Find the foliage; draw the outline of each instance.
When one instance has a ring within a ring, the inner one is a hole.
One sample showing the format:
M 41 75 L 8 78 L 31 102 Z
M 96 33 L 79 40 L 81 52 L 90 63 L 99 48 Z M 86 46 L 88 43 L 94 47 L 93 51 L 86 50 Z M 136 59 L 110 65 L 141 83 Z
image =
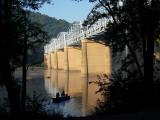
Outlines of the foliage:
M 92 24 L 98 20 L 99 19 L 104 17 L 108 19 L 107 27 L 106 31 L 107 41 L 106 41 L 111 47 L 114 53 L 115 52 L 122 52 L 124 51 L 126 46 L 127 46 L 129 51 L 129 55 L 131 55 L 134 63 L 136 65 L 137 70 L 137 74 L 138 72 L 141 79 L 140 79 L 143 84 L 144 90 L 144 96 L 146 99 L 146 104 L 150 104 L 152 100 L 153 90 L 153 75 L 154 57 L 153 59 L 154 53 L 154 49 L 155 41 L 159 38 L 160 30 L 159 31 L 160 25 L 160 1 L 158 0 L 129 0 L 131 1 L 123 0 L 93 0 L 92 2 L 98 1 L 96 2 L 98 2 L 92 10 L 84 24 Z M 131 71 L 132 66 L 129 70 Z M 127 61 L 122 61 L 125 62 Z M 150 96 L 149 98 L 147 97 Z
M 36 12 L 31 12 L 30 10 L 29 14 L 29 18 L 32 22 L 37 23 L 38 23 L 40 27 L 41 25 L 42 30 L 46 32 L 49 36 L 50 38 L 55 37 L 57 37 L 57 34 L 62 31 L 66 31 L 68 28 L 70 24 L 67 21 L 59 19 L 58 21 L 56 18 L 53 18 L 46 15 Z M 43 61 L 44 47 L 43 49 L 44 44 L 40 45 L 34 46 L 34 49 L 32 46 L 32 49 L 28 50 L 28 62 L 26 63 L 34 65 L 35 64 L 41 64 Z M 51 41 L 49 40 L 51 39 L 45 39 L 48 40 L 47 42 Z
M 43 30 L 47 32 L 48 33 L 50 37 L 57 37 L 57 34 L 62 31 L 66 31 L 68 28 L 70 24 L 66 21 L 64 20 L 60 20 L 62 19 L 57 20 L 56 18 L 52 17 L 50 17 L 46 15 L 36 12 L 30 12 L 29 15 L 29 19 L 33 22 L 35 22 L 41 24 Z
M 107 41 L 112 48 L 114 48 L 112 50 L 116 52 L 119 51 L 123 51 L 125 47 L 127 45 L 131 55 L 135 58 L 135 62 L 137 61 L 137 65 L 138 67 L 139 61 L 137 60 L 136 60 L 139 55 L 135 55 L 138 54 L 134 52 L 135 48 L 141 55 L 141 59 L 147 60 L 146 56 L 151 57 L 150 55 L 151 53 L 153 57 L 153 51 L 154 45 L 150 45 L 155 43 L 151 42 L 154 41 L 158 38 L 159 32 L 159 25 L 160 13 L 159 4 L 160 4 L 158 0 L 153 0 L 149 1 L 147 0 L 137 1 L 139 0 L 126 1 L 120 0 L 122 1 L 116 0 L 93 0 L 95 1 L 99 1 L 92 10 L 88 16 L 87 20 L 84 22 L 88 24 L 92 24 L 95 22 L 99 19 L 105 17 L 108 19 L 108 27 L 106 31 L 108 31 L 106 33 L 108 37 Z M 153 36 L 152 41 L 150 38 L 149 40 L 149 35 Z M 148 48 L 145 43 L 148 43 L 149 41 Z M 151 59 L 150 64 L 152 64 L 152 60 Z M 124 4 L 120 4 L 121 1 Z M 140 68 L 138 68 L 140 73 Z M 152 68 L 148 68 L 146 69 L 150 69 Z
M 120 109 L 122 110 L 127 108 L 133 108 L 138 106 L 142 103 L 146 105 L 152 105 L 156 98 L 155 99 L 154 93 L 159 94 L 158 86 L 160 82 L 154 81 L 153 72 L 158 78 L 159 76 L 152 68 L 157 68 L 154 64 L 155 59 L 154 55 L 155 49 L 155 43 L 159 37 L 160 31 L 160 0 L 88 0 L 91 2 L 97 2 L 97 3 L 88 15 L 87 19 L 84 23 L 84 25 L 89 25 L 93 24 L 101 18 L 107 18 L 108 22 L 106 32 L 106 43 L 110 45 L 114 54 L 118 54 L 125 51 L 126 45 L 129 51 L 122 61 L 120 69 L 109 79 L 105 78 L 111 82 L 107 87 L 104 81 L 98 83 L 101 87 L 101 92 L 106 94 L 103 96 L 107 99 L 100 103 L 100 107 L 102 111 L 108 111 L 113 109 L 116 110 Z
M 143 88 L 141 80 L 140 82 L 138 78 L 139 77 L 135 78 L 136 75 L 134 75 L 134 78 L 130 76 L 126 77 L 125 78 L 121 71 L 120 68 L 118 71 L 113 74 L 112 78 L 110 78 L 106 75 L 102 76 L 98 76 L 98 81 L 95 83 L 99 85 L 99 90 L 96 92 L 100 92 L 103 98 L 103 100 L 97 100 L 98 104 L 96 108 L 96 114 L 107 114 L 114 113 L 127 112 L 131 111 L 136 110 L 143 106 L 142 96 L 143 92 Z
M 38 44 L 41 42 L 45 42 L 48 37 L 47 36 L 45 32 L 40 29 L 39 25 L 33 23 L 29 20 L 27 18 L 27 9 L 30 8 L 35 10 L 39 8 L 43 3 L 48 2 L 50 1 L 48 0 L 1 0 L 0 3 L 0 34 L 1 39 L 0 44 L 0 80 L 2 84 L 4 84 L 8 93 L 8 97 L 10 110 L 12 114 L 16 116 L 20 113 L 22 108 L 21 104 L 22 98 L 21 100 L 21 89 L 17 86 L 17 82 L 14 78 L 13 74 L 15 69 L 18 64 L 23 62 L 23 66 L 24 65 L 26 64 L 24 60 L 26 60 L 26 52 L 27 48 L 34 44 Z M 24 87 L 22 90 L 25 90 Z
M 42 105 L 45 100 L 44 98 L 41 98 L 41 96 L 36 94 L 37 93 L 34 93 L 32 98 L 27 96 L 26 107 L 27 110 L 25 110 L 29 113 L 40 113 L 45 112 L 43 109 L 43 105 Z

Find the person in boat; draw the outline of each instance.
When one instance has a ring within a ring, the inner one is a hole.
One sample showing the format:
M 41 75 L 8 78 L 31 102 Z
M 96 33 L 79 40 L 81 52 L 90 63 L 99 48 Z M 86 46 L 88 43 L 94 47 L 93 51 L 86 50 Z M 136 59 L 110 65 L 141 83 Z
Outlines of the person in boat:
M 63 91 L 62 90 L 61 97 L 65 97 L 65 92 Z
M 56 98 L 59 98 L 59 92 L 56 93 Z

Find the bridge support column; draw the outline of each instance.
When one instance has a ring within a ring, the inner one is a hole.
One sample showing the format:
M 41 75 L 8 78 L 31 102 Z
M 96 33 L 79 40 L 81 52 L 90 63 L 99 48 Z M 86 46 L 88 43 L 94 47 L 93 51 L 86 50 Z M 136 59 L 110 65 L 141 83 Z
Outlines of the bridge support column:
M 44 56 L 44 69 L 47 69 L 48 65 L 47 64 L 47 53 L 45 53 Z
M 64 48 L 64 70 L 67 71 L 69 70 L 69 66 L 68 55 L 68 47 L 66 45 Z
M 51 52 L 51 69 L 55 68 L 54 67 L 54 61 L 53 63 L 54 59 L 54 52 Z
M 85 39 L 86 40 L 82 40 L 81 43 L 82 47 L 81 48 L 81 75 L 83 76 L 87 76 L 88 74 L 88 65 L 87 52 L 87 40 Z
M 106 51 L 106 55 L 105 58 L 106 56 L 105 61 L 105 72 L 109 77 L 111 75 L 112 71 L 112 53 L 110 48 L 108 47 L 110 46 L 106 46 L 105 50 L 106 48 L 105 53 Z
M 68 47 L 68 62 L 69 70 L 73 70 L 80 71 L 81 69 L 81 51 L 79 46 L 71 46 L 73 47 Z
M 48 69 L 51 69 L 51 53 L 50 51 L 47 55 L 47 60 L 48 62 L 47 63 Z
M 80 41 L 83 43 L 81 43 L 82 47 L 81 46 L 82 51 L 81 49 L 82 54 L 81 59 L 82 59 L 81 68 L 81 72 L 83 76 L 86 76 L 86 74 L 105 74 L 110 75 L 111 73 L 111 52 L 109 47 L 104 44 L 103 39 L 102 41 L 90 40 L 85 39 L 85 40 Z
M 58 64 L 58 69 L 64 69 L 64 52 L 62 51 L 57 51 L 57 56 L 58 60 L 57 58 Z
M 56 69 L 57 71 L 58 67 L 58 63 L 57 52 L 56 50 L 53 54 L 53 60 L 52 61 L 53 65 L 53 69 Z

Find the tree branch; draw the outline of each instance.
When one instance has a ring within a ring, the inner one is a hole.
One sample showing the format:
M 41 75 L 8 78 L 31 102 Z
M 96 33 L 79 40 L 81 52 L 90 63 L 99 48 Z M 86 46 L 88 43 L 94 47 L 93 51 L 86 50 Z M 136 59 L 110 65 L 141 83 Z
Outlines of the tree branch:
M 135 53 L 129 44 L 128 39 L 127 41 L 126 36 L 123 31 L 120 27 L 118 27 L 118 24 L 115 18 L 114 13 L 113 13 L 111 8 L 109 4 L 105 4 L 108 6 L 106 7 L 101 0 L 99 0 L 100 4 L 106 9 L 113 19 L 114 22 L 116 26 L 117 26 L 122 34 L 122 36 L 126 44 L 130 51 L 130 52 L 134 58 L 139 72 L 141 78 L 143 79 L 144 77 L 143 73 L 140 66 L 138 59 Z

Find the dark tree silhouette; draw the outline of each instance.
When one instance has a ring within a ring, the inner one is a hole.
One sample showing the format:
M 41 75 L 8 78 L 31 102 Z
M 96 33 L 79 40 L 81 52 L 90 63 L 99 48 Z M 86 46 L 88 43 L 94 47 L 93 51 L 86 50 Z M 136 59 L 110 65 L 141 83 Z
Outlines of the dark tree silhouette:
M 122 5 L 121 3 L 120 5 L 120 0 L 89 0 L 90 2 L 94 2 L 98 1 L 98 4 L 93 8 L 91 12 L 88 16 L 88 18 L 85 22 L 85 24 L 92 24 L 100 18 L 105 17 L 107 17 L 109 21 L 107 30 L 106 35 L 108 38 L 109 45 L 113 48 L 113 50 L 119 51 L 123 51 L 126 45 L 128 48 L 130 53 L 134 59 L 135 62 L 137 67 L 138 72 L 141 78 L 141 81 L 143 81 L 144 93 L 144 99 L 146 103 L 147 104 L 148 104 L 152 103 L 153 97 L 153 73 L 154 47 L 154 43 L 155 41 L 158 37 L 160 33 L 159 29 L 160 23 L 160 1 L 158 0 L 133 0 L 129 1 L 125 0 L 121 0 Z
M 26 86 L 27 66 L 26 67 L 27 61 L 27 50 L 30 48 L 31 49 L 35 47 L 40 46 L 42 44 L 43 44 L 47 43 L 49 38 L 50 38 L 45 31 L 44 31 L 38 26 L 42 26 L 40 24 L 33 22 L 35 23 L 31 22 L 28 18 L 27 20 L 28 16 L 28 11 L 25 11 L 24 28 L 24 32 L 23 47 L 23 52 L 22 65 L 23 77 L 22 75 L 23 80 L 22 85 L 22 93 L 21 97 L 22 111 L 26 112 L 25 111 L 25 106 L 26 90 Z
M 46 37 L 46 33 L 42 31 L 38 26 L 39 25 L 31 23 L 28 19 L 27 21 L 27 15 L 26 8 L 37 9 L 43 4 L 46 2 L 49 2 L 49 0 L 1 0 L 0 3 L 0 39 L 1 37 L 0 46 L 0 80 L 3 85 L 5 85 L 6 89 L 7 89 L 10 108 L 12 115 L 18 116 L 20 112 L 25 110 L 25 106 L 26 78 L 26 65 L 25 67 L 26 61 L 26 53 L 28 46 L 32 44 L 32 46 L 46 40 L 49 37 Z M 22 92 L 22 97 L 20 97 L 21 93 L 21 89 L 18 85 L 14 78 L 14 74 L 13 74 L 18 64 L 21 65 L 19 64 L 23 63 L 23 79 Z M 22 55 L 23 57 L 23 62 L 22 61 Z

